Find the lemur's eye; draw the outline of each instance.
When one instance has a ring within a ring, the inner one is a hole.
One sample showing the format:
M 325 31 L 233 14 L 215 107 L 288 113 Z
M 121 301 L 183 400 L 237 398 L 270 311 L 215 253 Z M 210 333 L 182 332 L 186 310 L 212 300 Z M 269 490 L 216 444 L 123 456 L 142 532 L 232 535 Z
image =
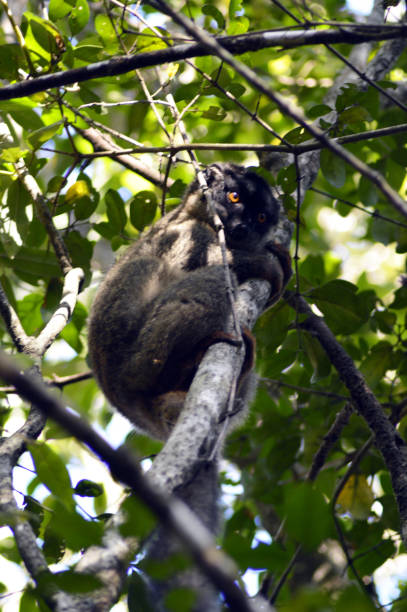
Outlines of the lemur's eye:
M 227 196 L 229 200 L 233 203 L 236 203 L 240 201 L 240 198 L 239 193 L 235 192 L 228 192 Z
M 258 222 L 262 224 L 263 223 L 266 221 L 266 214 L 261 212 L 262 213 L 259 213 L 257 218 Z

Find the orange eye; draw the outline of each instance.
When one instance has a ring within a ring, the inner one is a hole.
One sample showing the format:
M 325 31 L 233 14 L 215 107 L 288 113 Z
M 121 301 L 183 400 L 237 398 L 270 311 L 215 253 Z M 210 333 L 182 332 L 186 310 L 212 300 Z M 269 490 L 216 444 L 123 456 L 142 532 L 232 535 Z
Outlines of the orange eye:
M 262 224 L 263 223 L 266 221 L 266 217 L 267 218 L 265 213 L 259 213 L 258 216 L 258 222 Z
M 228 192 L 227 196 L 229 200 L 233 203 L 236 203 L 240 201 L 240 197 L 238 193 L 236 192 Z

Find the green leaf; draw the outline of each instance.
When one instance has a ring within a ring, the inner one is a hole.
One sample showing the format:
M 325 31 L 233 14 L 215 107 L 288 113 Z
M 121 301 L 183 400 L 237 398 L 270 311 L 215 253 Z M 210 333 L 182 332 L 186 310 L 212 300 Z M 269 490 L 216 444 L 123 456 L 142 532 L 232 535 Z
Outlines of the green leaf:
M 300 272 L 301 276 L 305 277 L 308 282 L 313 286 L 318 287 L 322 285 L 325 280 L 326 275 L 325 272 L 325 266 L 323 257 L 320 255 L 315 255 L 311 254 L 306 257 L 305 260 L 301 262 L 300 267 Z
M 11 44 L 6 44 L 0 45 L 0 73 L 3 79 L 12 80 L 17 80 L 19 73 L 19 69 L 27 69 L 24 55 L 20 46 L 13 43 Z
M 7 203 L 9 207 L 10 218 L 16 222 L 17 228 L 20 236 L 25 237 L 28 228 L 29 222 L 27 215 L 26 209 L 29 204 L 31 204 L 31 200 L 27 191 L 20 181 L 13 181 L 7 193 Z
M 317 104 L 308 109 L 307 114 L 308 118 L 311 119 L 316 119 L 321 116 L 323 116 L 331 112 L 332 110 L 333 109 L 329 106 L 324 104 Z
M 43 65 L 50 62 L 51 58 L 59 55 L 62 40 L 61 35 L 55 24 L 48 20 L 44 19 L 29 11 L 25 11 L 23 18 L 23 28 L 25 32 L 25 38 L 27 46 L 30 51 L 31 58 Z
M 89 20 L 90 14 L 89 8 L 87 0 L 77 0 L 76 4 L 72 10 L 68 20 L 69 26 L 72 33 L 74 35 L 78 34 L 87 24 Z
M 294 539 L 303 544 L 304 548 L 308 550 L 315 550 L 319 545 L 321 540 L 333 534 L 333 527 L 332 518 L 329 507 L 322 495 L 311 483 L 304 482 L 294 484 L 285 488 L 285 499 L 284 504 L 286 520 L 285 526 L 287 531 Z
M 214 121 L 221 121 L 225 118 L 226 114 L 226 112 L 223 108 L 212 105 L 208 108 L 208 109 L 202 112 L 202 117 Z
M 157 195 L 152 191 L 143 190 L 137 193 L 132 199 L 130 203 L 130 219 L 133 226 L 140 231 L 141 231 L 147 226 L 151 224 L 155 216 L 157 208 Z
M 42 548 L 44 554 L 48 563 L 57 563 L 61 560 L 64 555 L 66 550 L 66 546 L 65 539 L 61 536 L 55 533 L 53 529 L 48 525 L 44 531 L 43 538 L 44 542 Z
M 93 251 L 93 242 L 82 236 L 79 232 L 75 230 L 68 233 L 65 237 L 65 243 L 69 251 L 74 266 L 83 268 L 85 271 L 89 269 Z
M 320 157 L 322 173 L 328 182 L 336 188 L 340 188 L 344 186 L 346 179 L 346 164 L 342 159 L 328 149 L 323 149 Z
M 139 457 L 146 456 L 152 456 L 158 454 L 162 447 L 162 442 L 157 440 L 152 439 L 151 437 L 139 433 L 132 429 L 127 436 L 124 443 L 127 447 L 135 452 Z
M 28 149 L 24 150 L 17 147 L 4 147 L 1 153 L 2 160 L 4 163 L 7 162 L 14 163 L 18 162 L 20 158 L 24 158 L 28 152 Z
M 350 585 L 340 593 L 338 598 L 335 602 L 335 612 L 374 612 L 377 608 L 361 589 L 354 585 Z M 371 575 L 373 571 L 363 572 L 363 575 Z M 362 574 L 358 566 L 356 570 Z M 381 546 L 379 546 L 373 548 L 375 550 Z M 366 557 L 370 555 L 362 555 Z M 391 553 L 388 558 L 391 558 Z M 374 568 L 377 569 L 378 565 Z M 387 559 L 383 559 L 384 562 Z
M 272 354 L 267 349 L 263 350 L 261 346 L 259 358 L 257 362 L 257 369 L 260 375 L 273 378 L 280 377 L 285 369 L 294 363 L 297 357 L 296 351 L 281 349 L 276 353 Z
M 378 329 L 383 333 L 388 334 L 392 333 L 397 320 L 396 314 L 384 309 L 383 311 L 376 311 L 373 317 Z
M 56 193 L 60 191 L 64 186 L 66 183 L 66 181 L 65 177 L 58 175 L 53 175 L 55 176 L 51 177 L 48 183 L 47 188 L 47 192 L 50 193 Z
M 39 612 L 40 608 L 38 606 L 38 600 L 34 593 L 33 589 L 30 584 L 23 592 L 22 596 L 21 596 L 19 608 L 19 612 Z
M 55 276 L 60 276 L 61 273 L 59 265 L 55 256 L 51 251 L 46 251 L 29 247 L 22 246 L 12 259 L 0 252 L 0 262 L 8 266 L 21 278 L 30 284 L 37 285 L 40 279 L 49 279 Z
M 59 336 L 63 339 L 78 353 L 82 352 L 83 346 L 81 336 L 81 332 L 85 326 L 88 313 L 84 305 L 78 301 L 75 306 L 74 312 L 70 321 L 64 328 Z
M 297 184 L 297 179 L 295 166 L 296 165 L 292 164 L 288 167 L 283 169 L 279 172 L 277 181 L 283 190 L 285 194 L 289 194 L 293 192 L 296 188 Z
M 28 520 L 34 532 L 37 537 L 39 536 L 40 527 L 44 517 L 45 512 L 43 507 L 34 497 L 27 495 L 24 498 L 24 512 L 28 515 Z
M 149 28 L 144 28 L 139 34 L 137 38 L 137 51 L 148 52 L 153 51 L 165 48 L 167 48 L 167 45 L 164 40 L 157 36 L 154 30 Z M 162 28 L 157 28 L 161 33 L 163 35 L 169 40 L 168 36 L 168 32 Z
M 348 108 L 339 114 L 338 120 L 338 124 L 340 129 L 342 129 L 346 126 L 356 123 L 357 124 L 361 122 L 369 120 L 369 114 L 363 106 L 356 105 Z
M 310 133 L 302 127 L 298 127 L 293 129 L 284 135 L 284 139 L 288 141 L 289 143 L 294 144 L 299 144 L 306 141 L 310 139 Z
M 0 113 L 9 113 L 16 122 L 28 131 L 33 130 L 40 129 L 44 124 L 39 114 L 34 111 L 37 105 L 34 101 L 28 98 L 21 98 L 18 100 L 0 102 Z M 4 151 L 2 155 L 4 158 Z
M 379 194 L 377 189 L 375 185 L 369 180 L 363 176 L 362 176 L 359 182 L 359 186 L 358 190 L 360 201 L 366 206 L 375 206 L 379 199 Z
M 334 333 L 343 334 L 349 334 L 360 328 L 362 324 L 368 320 L 369 314 L 374 305 L 376 297 L 370 292 L 363 294 L 356 295 L 357 287 L 348 282 L 341 280 L 335 280 L 327 283 L 321 287 L 312 291 L 311 295 L 318 307 L 325 316 L 327 323 Z
M 49 523 L 49 529 L 54 531 L 55 534 L 66 541 L 67 547 L 74 551 L 78 551 L 92 545 L 100 543 L 103 533 L 103 524 L 99 521 L 95 521 L 87 520 L 77 513 L 73 505 L 68 506 L 57 500 Z
M 44 227 L 37 217 L 34 217 L 30 223 L 26 232 L 25 233 L 25 245 L 28 247 L 40 247 L 44 242 L 47 235 Z
M 358 96 L 360 96 L 360 92 L 356 85 L 352 83 L 347 83 L 341 87 L 341 93 L 337 96 L 336 100 L 335 107 L 338 112 L 342 112 L 345 108 L 350 106 L 354 104 L 357 100 Z
M 80 173 L 77 179 L 68 189 L 65 195 L 64 203 L 68 205 L 74 209 L 75 216 L 77 220 L 81 220 L 88 219 L 95 210 L 99 201 L 99 194 L 92 184 L 88 176 L 84 173 Z
M 97 483 L 86 479 L 81 479 L 77 484 L 74 490 L 74 493 L 82 497 L 97 497 L 103 494 L 104 490 L 103 485 Z
M 121 535 L 126 537 L 129 536 L 145 537 L 151 532 L 155 525 L 156 521 L 150 510 L 136 497 L 130 494 L 121 506 L 121 511 L 124 513 L 125 521 L 121 523 L 119 528 Z
M 77 220 L 83 220 L 88 219 L 97 208 L 98 202 L 94 199 L 88 196 L 84 196 L 75 202 L 74 208 L 75 216 Z
M 41 314 L 41 308 L 44 298 L 43 294 L 35 293 L 31 293 L 18 302 L 18 309 L 17 311 L 21 322 L 25 330 L 28 335 L 34 335 L 43 325 L 43 320 Z
M 165 599 L 165 603 L 166 609 L 172 612 L 188 612 L 195 608 L 194 604 L 196 603 L 197 595 L 191 584 L 190 588 L 186 587 L 182 588 L 173 588 L 166 594 Z
M 9 561 L 17 564 L 21 563 L 21 558 L 15 541 L 13 537 L 6 537 L 2 536 L 4 537 L 0 541 L 0 553 L 3 557 Z
M 133 571 L 128 578 L 127 585 L 128 583 L 128 588 L 127 603 L 129 612 L 139 612 L 143 609 L 143 612 L 155 612 L 156 608 L 151 602 L 149 590 L 146 580 L 137 572 Z
M 202 12 L 203 14 L 211 17 L 216 23 L 219 30 L 223 30 L 225 26 L 225 20 L 221 12 L 216 7 L 212 5 L 207 4 L 202 7 Z
M 56 135 L 62 133 L 62 128 L 64 124 L 64 119 L 57 122 L 43 127 L 27 135 L 27 140 L 28 142 L 34 150 L 37 149 Z
M 111 240 L 115 235 L 114 229 L 112 227 L 109 222 L 102 222 L 98 223 L 92 225 L 93 229 L 102 236 L 108 240 Z
M 114 234 L 118 234 L 123 231 L 127 221 L 127 216 L 125 210 L 124 203 L 121 197 L 118 192 L 112 189 L 109 189 L 105 197 L 107 217 L 110 225 Z
M 233 36 L 246 33 L 248 30 L 250 26 L 250 21 L 244 16 L 242 16 L 231 23 L 227 30 L 228 35 Z
M 243 12 L 243 4 L 242 0 L 229 0 L 228 15 L 230 19 L 238 18 L 241 17 L 241 13 Z
M 257 321 L 255 329 L 255 334 L 260 346 L 259 347 L 262 351 L 264 346 L 266 353 L 270 356 L 274 356 L 275 351 L 284 340 L 286 337 L 288 327 L 292 318 L 292 313 L 287 305 L 279 303 L 275 308 L 270 309 Z
M 368 385 L 373 389 L 381 382 L 387 370 L 392 369 L 393 346 L 388 341 L 381 341 L 372 347 L 372 348 L 368 356 L 361 362 L 360 370 L 364 376 Z
M 48 489 L 52 493 L 68 507 L 73 506 L 72 487 L 70 477 L 64 462 L 59 454 L 52 450 L 50 446 L 44 443 L 35 442 L 37 443 L 27 443 L 28 447 L 33 459 L 38 477 L 41 481 Z
M 363 553 L 358 555 L 356 560 L 355 558 L 355 569 L 362 575 L 370 575 L 384 563 L 393 557 L 396 550 L 394 542 L 389 538 L 376 542 L 378 543 L 370 548 L 364 547 L 362 542 L 360 543 L 363 547 L 361 552 Z
M 117 35 L 113 26 L 111 19 L 106 15 L 102 14 L 98 14 L 95 19 L 95 28 L 98 34 L 102 40 L 105 48 L 108 52 L 113 53 L 118 49 L 118 40 Z
M 91 63 L 96 61 L 100 58 L 101 52 L 105 49 L 103 44 L 97 37 L 94 37 L 83 40 L 75 47 L 73 52 L 76 59 Z
M 314 373 L 311 379 L 311 382 L 315 382 L 329 375 L 331 370 L 331 362 L 326 358 L 326 354 L 319 341 L 314 337 L 304 332 L 302 339 L 304 344 L 304 348 L 314 370 Z
M 63 18 L 71 12 L 73 7 L 74 3 L 67 2 L 64 0 L 50 0 L 48 9 L 50 21 L 55 21 Z
M 393 302 L 389 305 L 389 308 L 398 309 L 402 309 L 407 307 L 407 285 L 404 285 L 397 289 L 394 294 L 394 298 Z
M 39 586 L 44 589 L 47 585 L 48 581 L 50 587 L 55 584 L 60 589 L 65 592 L 82 594 L 91 592 L 101 587 L 101 582 L 97 577 L 87 573 L 74 572 L 73 570 L 65 570 L 67 571 L 57 572 L 51 575 L 41 577 Z

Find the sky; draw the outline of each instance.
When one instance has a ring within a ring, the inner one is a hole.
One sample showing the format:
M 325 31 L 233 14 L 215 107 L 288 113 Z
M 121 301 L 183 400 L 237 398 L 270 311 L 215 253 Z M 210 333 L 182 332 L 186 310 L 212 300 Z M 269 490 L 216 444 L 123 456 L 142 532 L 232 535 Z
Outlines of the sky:
M 373 4 L 373 0 L 348 0 L 347 4 L 349 8 L 350 9 L 354 12 L 363 15 L 369 14 L 372 8 Z

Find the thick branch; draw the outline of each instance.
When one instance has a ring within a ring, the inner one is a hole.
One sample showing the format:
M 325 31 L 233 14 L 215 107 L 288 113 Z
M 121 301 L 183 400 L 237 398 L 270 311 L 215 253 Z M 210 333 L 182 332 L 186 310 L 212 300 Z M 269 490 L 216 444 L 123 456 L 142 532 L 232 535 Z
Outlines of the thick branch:
M 23 375 L 8 356 L 1 352 L 0 357 L 0 377 L 6 382 L 13 385 L 22 397 L 40 407 L 43 412 L 57 422 L 79 440 L 83 442 L 97 455 L 108 464 L 113 476 L 133 489 L 156 515 L 165 527 L 173 530 L 187 548 L 201 569 L 224 595 L 229 607 L 237 612 L 253 612 L 255 607 L 235 584 L 236 574 L 235 569 L 229 560 L 217 548 L 211 535 L 184 504 L 175 498 L 168 498 L 155 489 L 142 474 L 138 463 L 129 451 L 122 447 L 115 450 L 80 417 L 66 410 L 65 406 L 56 398 L 51 396 L 44 385 Z
M 156 458 L 148 474 L 150 480 L 163 491 L 170 492 L 183 483 L 188 482 L 195 470 L 208 456 L 215 447 L 222 432 L 223 426 L 221 422 L 228 402 L 230 383 L 241 368 L 245 352 L 225 343 L 219 343 L 211 346 L 207 351 L 192 383 L 182 412 L 172 433 L 165 446 Z M 252 327 L 261 312 L 268 297 L 270 289 L 267 281 L 251 281 L 239 287 L 236 305 L 237 314 L 241 326 Z
M 71 268 L 64 278 L 64 285 L 61 299 L 58 307 L 47 324 L 38 337 L 27 336 L 14 310 L 8 302 L 4 292 L 0 286 L 0 312 L 4 319 L 9 332 L 18 350 L 34 358 L 38 358 L 42 357 L 51 344 L 62 330 L 68 322 L 74 309 L 81 282 L 84 276 L 83 271 L 79 268 Z
M 78 268 L 71 268 L 69 272 L 65 275 L 62 296 L 58 307 L 45 327 L 34 341 L 41 356 L 43 355 L 58 335 L 64 328 L 67 324 L 74 310 L 81 283 L 84 277 L 84 273 L 82 269 Z
M 19 439 L 3 438 L 0 443 L 0 511 L 3 517 L 8 517 L 9 522 L 15 537 L 17 546 L 24 563 L 31 575 L 34 579 L 42 572 L 48 569 L 46 561 L 40 549 L 38 548 L 35 535 L 29 523 L 25 519 L 21 518 L 19 509 L 14 498 L 11 475 L 13 467 L 13 459 L 16 452 L 21 452 L 24 442 L 19 436 Z M 16 441 L 18 444 L 19 449 L 16 449 Z
M 120 57 L 89 65 L 85 67 L 59 72 L 3 87 L 0 91 L 0 100 L 6 100 L 29 95 L 52 88 L 64 86 L 97 78 L 127 73 L 135 69 L 159 65 L 170 62 L 174 62 L 189 58 L 209 55 L 213 52 L 207 48 L 206 44 L 196 43 L 178 45 L 152 52 L 140 53 L 130 57 Z M 266 48 L 277 47 L 286 49 L 307 45 L 343 43 L 360 44 L 365 42 L 385 40 L 405 37 L 407 33 L 407 24 L 377 27 L 359 26 L 338 29 L 317 31 L 311 30 L 299 30 L 255 32 L 242 35 L 218 37 L 217 41 L 232 54 L 241 54 Z M 161 3 L 150 2 L 150 4 L 158 4 L 160 9 L 167 12 Z
M 302 323 L 303 327 L 316 336 L 348 389 L 355 406 L 374 434 L 376 445 L 382 454 L 392 479 L 393 488 L 398 504 L 401 520 L 401 533 L 404 543 L 407 544 L 407 449 L 404 442 L 384 412 L 380 404 L 372 392 L 351 358 L 339 343 L 322 318 L 314 314 L 305 299 L 294 294 L 287 294 L 287 302 L 299 312 L 307 315 L 307 319 Z

